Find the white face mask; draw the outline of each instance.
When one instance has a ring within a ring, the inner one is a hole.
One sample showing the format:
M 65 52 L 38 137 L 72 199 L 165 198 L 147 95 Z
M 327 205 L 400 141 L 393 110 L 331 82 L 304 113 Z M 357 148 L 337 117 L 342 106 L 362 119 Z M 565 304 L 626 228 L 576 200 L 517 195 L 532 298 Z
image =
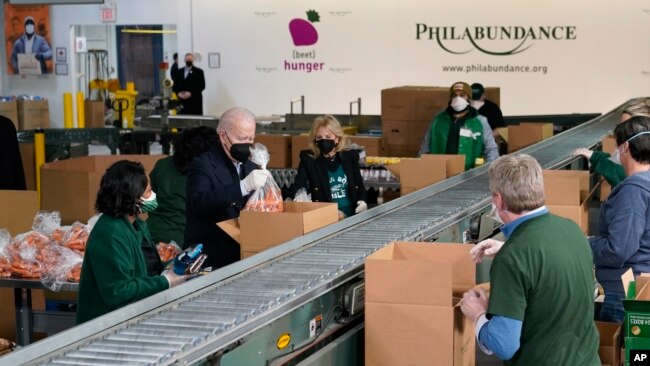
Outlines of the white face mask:
M 621 165 L 620 155 L 620 151 L 616 148 L 610 158 L 608 159 L 616 164 Z
M 27 26 L 26 24 L 25 30 L 26 34 L 31 35 L 34 33 L 34 25 L 30 24 L 28 24 Z
M 492 208 L 490 212 L 487 216 L 487 217 L 492 219 L 495 221 L 501 223 L 499 224 L 504 224 L 503 220 L 499 216 L 497 207 L 493 202 L 492 204 Z
M 459 96 L 457 96 L 452 99 L 451 106 L 456 112 L 460 112 L 466 109 L 469 104 L 465 99 Z

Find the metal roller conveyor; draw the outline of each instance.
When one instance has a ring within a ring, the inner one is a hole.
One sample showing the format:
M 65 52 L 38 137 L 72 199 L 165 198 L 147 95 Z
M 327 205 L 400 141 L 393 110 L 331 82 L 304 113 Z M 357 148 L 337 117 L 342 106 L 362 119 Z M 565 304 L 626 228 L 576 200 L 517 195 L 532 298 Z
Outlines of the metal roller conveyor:
M 488 210 L 490 194 L 486 167 L 481 167 L 449 179 L 284 244 L 168 291 L 156 295 L 17 351 L 0 359 L 0 364 L 94 365 L 105 364 L 153 365 L 188 364 L 212 360 L 215 365 L 260 365 L 312 339 L 307 327 L 313 314 L 322 314 L 322 319 L 335 311 L 344 286 L 360 279 L 365 257 L 394 240 L 444 240 L 449 234 L 458 241 L 471 215 Z M 576 148 L 594 146 L 615 126 L 620 114 L 618 109 L 522 151 L 532 155 L 547 169 L 560 167 L 575 159 L 569 153 Z M 288 348 L 281 350 L 275 343 L 276 329 L 292 328 L 293 337 Z

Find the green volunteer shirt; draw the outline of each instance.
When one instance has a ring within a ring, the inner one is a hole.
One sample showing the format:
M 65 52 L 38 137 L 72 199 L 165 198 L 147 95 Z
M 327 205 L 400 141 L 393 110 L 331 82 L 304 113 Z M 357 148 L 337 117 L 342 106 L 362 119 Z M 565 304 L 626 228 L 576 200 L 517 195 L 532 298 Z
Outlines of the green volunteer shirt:
M 611 185 L 612 189 L 624 180 L 627 176 L 622 166 L 610 160 L 610 154 L 599 151 L 594 151 L 589 161 L 592 165 L 593 171 L 603 176 L 607 182 Z
M 347 177 L 344 172 L 342 164 L 339 164 L 337 169 L 333 172 L 328 170 L 329 181 L 331 193 L 332 201 L 338 204 L 338 208 L 348 217 L 354 214 L 352 206 L 347 193 L 348 191 L 348 186 Z
M 598 354 L 599 338 L 594 322 L 593 299 L 594 285 L 592 253 L 586 238 L 579 227 L 571 221 L 551 214 L 545 214 L 521 223 L 513 232 L 493 261 L 490 274 L 491 287 L 488 313 L 523 321 L 519 350 L 504 365 L 601 365 Z
M 159 160 L 150 174 L 152 190 L 156 192 L 158 205 L 155 211 L 149 213 L 147 223 L 153 239 L 155 243 L 162 242 L 168 243 L 173 239 L 181 248 L 184 243 L 184 235 L 186 224 L 185 204 L 186 198 L 186 176 L 183 176 L 175 167 L 172 156 Z

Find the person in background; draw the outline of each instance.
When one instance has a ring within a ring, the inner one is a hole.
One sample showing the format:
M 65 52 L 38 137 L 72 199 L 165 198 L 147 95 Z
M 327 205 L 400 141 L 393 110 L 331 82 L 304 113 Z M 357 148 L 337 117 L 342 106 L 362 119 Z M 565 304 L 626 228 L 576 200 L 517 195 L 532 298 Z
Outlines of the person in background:
M 593 171 L 603 176 L 606 181 L 611 185 L 612 189 L 620 183 L 626 178 L 626 174 L 620 163 L 620 158 L 619 154 L 616 150 L 613 155 L 600 151 L 594 151 L 584 148 L 574 150 L 574 155 L 580 155 L 588 159 L 592 167 Z M 637 98 L 631 100 L 625 105 L 621 114 L 620 121 L 622 123 L 635 116 L 643 116 L 650 117 L 650 100 L 643 98 Z
M 205 80 L 203 70 L 193 65 L 193 56 L 190 52 L 185 55 L 185 67 L 177 71 L 173 80 L 174 81 L 173 90 L 181 101 L 182 108 L 178 114 L 199 115 L 203 115 L 202 91 L 205 89 Z
M 456 82 L 450 88 L 450 101 L 447 109 L 435 116 L 424 137 L 419 154 L 455 154 L 466 155 L 465 171 L 475 167 L 476 159 L 482 157 L 488 162 L 495 160 L 499 155 L 492 131 L 485 117 L 481 116 L 474 108 L 470 106 L 471 88 L 466 82 Z
M 624 318 L 624 310 L 622 302 L 624 291 L 621 279 L 623 273 L 632 268 L 635 276 L 650 271 L 650 209 L 650 117 L 635 116 L 620 124 L 615 128 L 614 133 L 621 163 L 627 177 L 614 188 L 600 209 L 598 235 L 589 238 L 596 268 L 596 278 L 606 292 L 600 315 L 600 320 L 612 322 L 622 322 Z
M 122 160 L 109 167 L 101 180 L 95 207 L 101 215 L 89 236 L 83 263 L 78 297 L 77 324 L 85 322 L 171 287 L 180 284 L 186 280 L 186 276 L 178 276 L 172 271 L 161 272 L 162 268 L 155 245 L 151 239 L 146 223 L 138 218 L 139 214 L 152 211 L 156 208 L 155 194 L 151 189 L 144 168 L 141 163 Z
M 542 168 L 532 156 L 520 154 L 502 156 L 488 167 L 494 218 L 502 223 L 501 232 L 508 238 L 492 254 L 496 253 L 490 271 L 490 294 L 472 289 L 464 294 L 461 304 L 462 313 L 474 322 L 476 336 L 479 346 L 485 353 L 494 354 L 508 365 L 601 365 L 598 354 L 599 337 L 595 326 L 593 300 L 594 287 L 592 253 L 583 232 L 573 221 L 550 214 L 544 204 L 545 200 Z M 475 261 L 480 261 L 488 248 L 496 249 L 482 241 L 469 252 Z
M 334 202 L 338 204 L 340 218 L 348 217 L 367 210 L 366 197 L 366 192 L 360 172 L 358 151 L 350 149 L 349 143 L 337 119 L 329 114 L 315 119 L 310 132 L 310 139 L 309 150 L 300 151 L 300 161 L 297 175 L 294 181 L 293 194 L 301 188 L 305 188 L 314 202 Z
M 11 58 L 12 67 L 14 74 L 19 74 L 18 54 L 33 54 L 36 59 L 40 62 L 42 73 L 47 73 L 48 71 L 45 61 L 52 59 L 52 52 L 50 46 L 45 38 L 35 33 L 35 22 L 33 17 L 27 16 L 24 21 L 25 31 L 23 35 L 15 41 L 12 51 Z
M 170 68 L 170 77 L 173 82 L 179 69 L 178 66 L 178 53 L 174 53 L 173 56 L 173 62 Z
M 174 147 L 174 154 L 158 161 L 150 174 L 151 184 L 152 189 L 157 193 L 158 208 L 153 212 L 149 213 L 147 223 L 154 241 L 168 243 L 172 240 L 182 247 L 184 243 L 184 238 L 186 223 L 186 183 L 189 166 L 194 158 L 206 152 L 218 140 L 216 129 L 205 126 L 184 130 Z
M 4 116 L 0 116 L 0 190 L 26 190 L 26 182 L 17 135 L 16 129 L 12 121 Z
M 487 118 L 488 123 L 493 131 L 495 138 L 498 134 L 495 130 L 498 128 L 505 127 L 505 123 L 501 109 L 497 104 L 487 99 L 486 99 L 484 86 L 478 82 L 471 85 L 472 97 L 471 106 L 478 111 L 479 114 Z
M 217 129 L 218 141 L 205 153 L 193 160 L 188 169 L 186 193 L 186 213 L 187 221 L 184 248 L 202 243 L 204 251 L 208 256 L 203 267 L 219 268 L 240 260 L 240 245 L 215 224 L 222 221 L 237 218 L 249 197 L 250 193 L 263 187 L 268 179 L 273 179 L 269 171 L 259 169 L 250 159 L 250 149 L 254 140 L 256 127 L 254 115 L 247 109 L 236 107 L 228 110 L 220 117 Z

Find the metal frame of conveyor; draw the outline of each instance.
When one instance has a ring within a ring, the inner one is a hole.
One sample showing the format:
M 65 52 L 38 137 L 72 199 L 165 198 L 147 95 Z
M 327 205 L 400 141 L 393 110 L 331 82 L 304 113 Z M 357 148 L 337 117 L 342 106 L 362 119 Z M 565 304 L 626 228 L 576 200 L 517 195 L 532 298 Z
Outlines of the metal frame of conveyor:
M 167 291 L 149 297 L 111 313 L 18 350 L 0 359 L 0 364 L 88 365 L 109 364 L 132 365 L 237 364 L 268 365 L 270 360 L 300 349 L 328 330 L 325 318 L 337 312 L 348 285 L 362 281 L 364 258 L 394 240 L 444 241 L 462 238 L 470 224 L 471 218 L 489 209 L 490 199 L 486 166 L 469 171 L 288 242 Z M 577 160 L 570 153 L 575 148 L 596 146 L 613 128 L 619 119 L 620 107 L 611 112 L 521 151 L 533 155 L 545 169 L 564 167 Z M 312 323 L 319 315 L 325 329 L 315 334 L 302 325 Z M 292 337 L 281 337 L 278 328 L 296 328 Z

